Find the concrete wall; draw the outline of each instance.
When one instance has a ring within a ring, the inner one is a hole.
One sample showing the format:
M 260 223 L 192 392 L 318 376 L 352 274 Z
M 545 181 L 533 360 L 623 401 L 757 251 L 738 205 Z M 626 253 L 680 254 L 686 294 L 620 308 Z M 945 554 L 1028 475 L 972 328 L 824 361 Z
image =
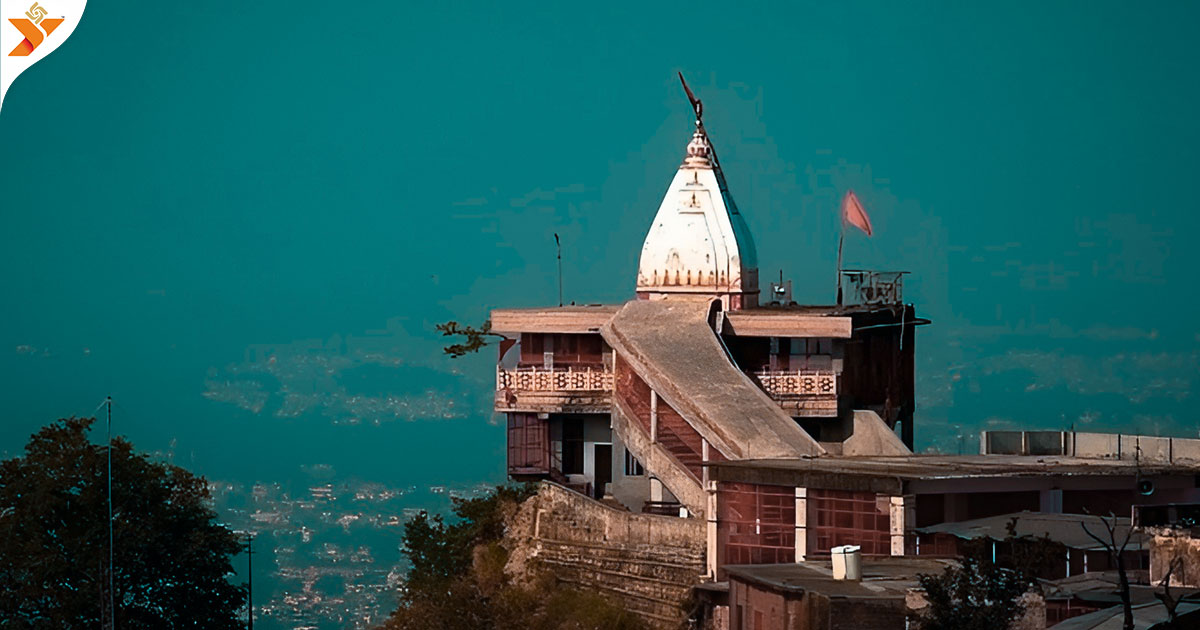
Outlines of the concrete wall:
M 632 511 L 640 512 L 644 503 L 650 499 L 650 472 L 644 470 L 645 466 L 643 462 L 643 474 L 636 476 L 625 476 L 625 465 L 627 448 L 617 434 L 613 431 L 613 460 L 612 464 L 613 476 L 613 482 L 610 488 L 614 498 Z
M 981 454 L 1045 455 L 1063 455 L 1096 459 L 1133 460 L 1137 458 L 1148 464 L 1163 463 L 1200 463 L 1200 439 L 1097 433 L 1050 431 L 988 431 L 981 434 Z
M 691 587 L 700 582 L 705 571 L 705 524 L 703 520 L 631 513 L 613 508 L 551 483 L 543 482 L 537 494 L 522 504 L 506 535 L 510 556 L 506 571 L 519 579 L 539 569 L 548 570 L 560 580 L 587 590 L 602 592 L 619 600 L 621 604 L 656 628 L 677 628 L 684 616 L 681 605 L 689 595 Z
M 882 420 L 874 411 L 864 410 L 855 410 L 852 417 L 853 427 L 850 437 L 843 442 L 841 454 L 849 456 L 862 456 L 911 455 L 912 451 L 907 448 L 899 437 Z

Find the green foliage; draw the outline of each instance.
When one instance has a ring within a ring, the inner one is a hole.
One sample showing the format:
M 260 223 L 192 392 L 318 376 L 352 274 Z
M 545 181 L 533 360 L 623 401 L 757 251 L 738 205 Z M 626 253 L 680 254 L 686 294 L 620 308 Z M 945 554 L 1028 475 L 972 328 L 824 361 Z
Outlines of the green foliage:
M 1028 535 L 1018 536 L 1016 532 L 1018 517 L 1014 516 L 1006 526 L 1007 536 L 1002 543 L 1006 551 L 1005 560 L 1002 565 L 1015 571 L 1024 577 L 1030 588 L 1041 589 L 1038 578 L 1049 578 L 1054 575 L 1067 555 L 1067 549 L 1064 544 L 1054 541 L 1045 535 L 1038 537 Z
M 444 336 L 451 337 L 463 337 L 463 342 L 449 345 L 443 348 L 444 353 L 456 358 L 475 352 L 491 344 L 489 337 L 504 339 L 503 335 L 491 332 L 491 321 L 485 321 L 483 325 L 477 329 L 470 326 L 462 326 L 453 320 L 445 323 L 436 325 L 436 329 Z
M 514 514 L 519 504 L 537 491 L 535 485 L 501 486 L 487 496 L 474 499 L 454 499 L 455 521 L 448 523 L 439 515 L 418 514 L 405 525 L 402 547 L 412 566 L 406 580 L 399 607 L 384 625 L 383 630 L 499 630 L 510 629 L 553 630 L 639 630 L 642 626 L 638 619 L 598 594 L 582 592 L 559 584 L 550 576 L 541 573 L 529 584 L 514 584 L 503 573 L 509 554 L 502 544 L 506 520 Z
M 941 575 L 922 575 L 918 578 L 930 605 L 917 620 L 919 630 L 1007 630 L 1014 618 L 1023 613 L 1024 607 L 1017 599 L 1027 591 L 1028 579 L 1015 571 L 1001 568 L 987 560 L 969 556 L 963 558 L 958 566 L 948 566 Z
M 503 536 L 505 512 L 512 509 L 535 492 L 535 485 L 502 485 L 484 497 L 469 499 L 454 498 L 454 513 L 458 518 L 456 522 L 447 524 L 441 515 L 431 516 L 423 511 L 405 523 L 402 548 L 412 565 L 405 582 L 408 596 L 421 597 L 432 591 L 443 590 L 454 580 L 467 574 L 472 567 L 473 551 L 476 546 L 499 540 Z
M 0 569 L 0 628 L 100 628 L 100 601 L 107 601 L 108 528 L 106 447 L 89 443 L 87 434 L 95 419 L 71 418 L 51 424 L 32 436 L 22 457 L 0 462 Z M 126 629 L 204 628 L 218 630 L 242 628 L 239 612 L 245 601 L 245 590 L 226 580 L 233 572 L 229 557 L 242 547 L 235 533 L 216 523 L 205 481 L 183 469 L 135 453 L 131 444 L 118 437 L 112 441 L 113 503 L 115 556 L 113 576 L 117 626 Z
M 961 567 L 949 567 L 939 576 L 921 575 L 921 585 L 926 591 L 931 606 L 917 625 L 922 630 L 939 630 L 957 628 L 968 630 L 1006 630 L 1014 619 L 1023 613 L 1023 606 L 1015 600 L 1029 590 L 1040 591 L 1039 577 L 1049 577 L 1065 555 L 1065 546 L 1044 536 L 1017 535 L 1017 516 L 1006 525 L 1007 533 L 1005 540 L 996 541 L 986 538 L 977 538 L 965 543 Z M 997 551 L 996 563 L 992 561 L 993 547 Z

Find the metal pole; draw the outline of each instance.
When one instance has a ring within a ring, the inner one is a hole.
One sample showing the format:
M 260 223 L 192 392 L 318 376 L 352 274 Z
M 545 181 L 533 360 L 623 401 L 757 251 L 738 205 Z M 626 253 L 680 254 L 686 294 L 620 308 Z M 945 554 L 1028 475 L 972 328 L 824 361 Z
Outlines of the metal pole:
M 106 427 L 107 449 L 107 483 L 108 517 L 109 556 L 108 569 L 108 584 L 110 627 L 115 630 L 116 626 L 115 617 L 115 601 L 113 584 L 114 564 L 113 508 L 112 495 L 112 440 L 111 433 L 112 401 L 111 394 L 106 397 L 107 416 Z
M 252 557 L 254 553 L 253 548 L 253 534 L 247 534 L 247 541 L 248 571 L 248 596 L 247 600 L 248 612 L 248 630 L 253 630 L 254 613 L 252 593 L 253 572 L 252 569 Z
M 563 244 L 558 243 L 558 234 L 557 231 L 554 235 L 554 247 L 558 252 L 558 305 L 563 307 Z
M 837 286 L 836 303 L 838 307 L 842 306 L 843 302 L 842 275 L 842 257 L 845 229 L 845 221 L 843 217 L 841 224 L 841 228 L 838 246 L 837 265 Z

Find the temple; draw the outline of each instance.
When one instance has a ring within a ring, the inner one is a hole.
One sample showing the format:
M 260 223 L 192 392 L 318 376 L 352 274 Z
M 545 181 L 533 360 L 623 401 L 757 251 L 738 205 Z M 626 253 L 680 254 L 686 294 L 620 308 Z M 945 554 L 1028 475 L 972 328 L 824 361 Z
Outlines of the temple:
M 1195 466 L 1200 460 L 1200 441 L 1058 432 L 985 433 L 979 455 L 914 455 L 914 363 L 917 327 L 928 323 L 904 300 L 902 271 L 841 270 L 846 296 L 835 304 L 795 302 L 789 281 L 760 288 L 759 261 L 747 222 L 733 199 L 698 104 L 689 91 L 697 116 L 694 130 L 645 237 L 629 302 L 617 304 L 494 310 L 490 330 L 505 335 L 496 369 L 495 410 L 507 419 L 507 470 L 512 479 L 545 482 L 529 539 L 535 542 L 531 554 L 578 582 L 619 596 L 654 626 L 673 627 L 680 613 L 670 596 L 705 602 L 692 621 L 714 628 L 786 627 L 756 624 L 771 605 L 786 610 L 791 597 L 812 617 L 804 628 L 826 628 L 833 611 L 814 586 L 825 583 L 834 548 L 854 544 L 869 564 L 903 584 L 902 567 L 920 567 L 956 555 L 954 524 L 983 520 L 993 531 L 1005 515 L 1034 514 L 1047 524 L 1064 514 L 1129 514 L 1135 504 L 1200 502 Z M 903 589 L 875 593 L 859 588 L 882 619 L 903 620 L 907 606 Z M 1089 570 L 1087 549 L 1062 560 L 1063 578 Z M 808 591 L 784 588 L 790 571 L 814 585 Z M 1108 565 L 1092 548 L 1091 569 Z M 595 558 L 594 574 L 578 570 Z

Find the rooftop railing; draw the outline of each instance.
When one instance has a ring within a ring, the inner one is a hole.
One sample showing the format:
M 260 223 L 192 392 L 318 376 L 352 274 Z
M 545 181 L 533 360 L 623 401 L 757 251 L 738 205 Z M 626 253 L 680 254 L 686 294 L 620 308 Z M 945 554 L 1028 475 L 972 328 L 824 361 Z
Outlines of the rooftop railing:
M 909 272 L 899 271 L 843 270 L 842 274 L 845 284 L 845 305 L 886 305 L 902 303 L 903 276 Z
M 519 392 L 611 392 L 613 388 L 613 374 L 611 370 L 600 368 L 580 368 L 568 367 L 547 369 L 534 367 L 526 368 L 506 369 L 498 366 L 496 376 L 497 390 L 509 390 Z

